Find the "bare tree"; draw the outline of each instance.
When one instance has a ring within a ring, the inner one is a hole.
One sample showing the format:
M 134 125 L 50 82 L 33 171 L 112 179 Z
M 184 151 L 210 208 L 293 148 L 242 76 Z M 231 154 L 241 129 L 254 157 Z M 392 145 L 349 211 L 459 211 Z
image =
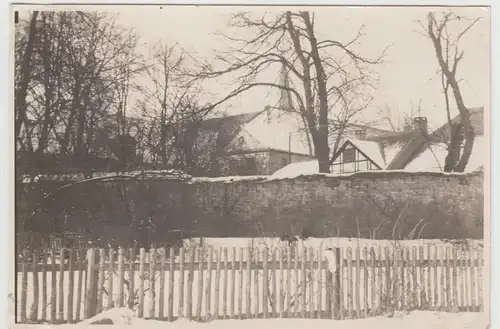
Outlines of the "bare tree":
M 453 171 L 458 172 L 463 172 L 469 160 L 473 147 L 475 134 L 470 119 L 469 111 L 463 99 L 459 84 L 460 80 L 457 77 L 457 68 L 464 55 L 464 51 L 460 49 L 460 41 L 464 36 L 481 18 L 469 19 L 465 17 L 458 16 L 452 12 L 448 12 L 439 18 L 433 13 L 428 13 L 427 20 L 426 32 L 432 43 L 441 72 L 441 79 L 450 131 L 450 140 L 447 146 L 448 152 L 445 160 L 444 171 L 449 172 Z M 449 94 L 450 88 L 460 115 L 460 122 L 456 123 L 452 123 L 450 112 L 450 103 Z M 466 21 L 467 25 L 454 38 L 450 33 L 449 28 L 452 24 L 461 21 Z
M 200 156 L 207 146 L 209 141 L 200 136 L 197 131 L 201 122 L 212 112 L 213 107 L 202 105 L 199 99 L 200 91 L 200 82 L 194 83 L 188 79 L 187 71 L 190 64 L 190 56 L 178 43 L 170 46 L 159 43 L 152 49 L 152 61 L 147 73 L 150 83 L 141 87 L 141 91 L 144 96 L 137 105 L 142 114 L 143 119 L 148 128 L 147 142 L 152 162 L 161 161 L 163 167 L 172 167 L 193 174 L 199 174 L 208 170 L 209 163 L 205 161 L 207 157 Z
M 96 134 L 112 116 L 127 106 L 123 101 L 125 93 L 119 93 L 135 74 L 143 68 L 141 59 L 135 50 L 137 39 L 132 32 L 117 25 L 114 17 L 104 14 L 89 12 L 41 12 L 26 30 L 27 38 L 21 30 L 16 37 L 16 58 L 21 62 L 16 68 L 16 120 L 19 157 L 25 160 L 20 161 L 38 170 L 42 169 L 44 160 L 58 158 L 60 164 L 67 168 L 87 166 L 88 159 L 93 158 L 98 151 L 95 146 Z M 26 57 L 31 57 L 29 70 L 23 69 Z M 115 138 L 120 135 L 120 130 L 110 134 Z M 31 45 L 31 56 L 27 55 L 28 45 Z M 54 167 L 46 164 L 45 167 Z
M 16 143 L 20 137 L 22 125 L 26 126 L 27 114 L 26 101 L 31 75 L 32 67 L 32 63 L 31 63 L 34 45 L 37 34 L 37 18 L 39 13 L 38 11 L 34 11 L 31 16 L 30 24 L 29 24 L 27 41 L 25 46 L 16 47 L 21 54 L 18 57 L 21 61 L 18 72 L 15 72 L 19 75 L 19 79 L 16 79 L 17 84 L 15 90 L 15 103 L 16 119 L 15 123 Z
M 207 62 L 201 64 L 202 70 L 200 76 L 204 78 L 215 78 L 226 75 L 237 75 L 234 83 L 238 86 L 221 100 L 212 105 L 218 105 L 254 87 L 269 87 L 287 91 L 293 99 L 292 104 L 286 111 L 297 113 L 301 116 L 310 135 L 314 149 L 314 154 L 318 159 L 320 172 L 329 172 L 329 163 L 330 147 L 328 142 L 329 132 L 329 114 L 337 104 L 344 108 L 349 106 L 349 101 L 345 99 L 346 92 L 354 88 L 371 88 L 375 79 L 372 69 L 373 65 L 381 62 L 382 56 L 372 59 L 357 54 L 352 48 L 363 35 L 363 26 L 353 39 L 344 43 L 331 39 L 318 40 L 315 29 L 314 16 L 307 12 L 287 12 L 271 17 L 252 18 L 249 13 L 236 13 L 229 23 L 230 27 L 243 30 L 244 34 L 252 36 L 247 38 L 221 34 L 231 45 L 229 50 L 217 56 L 218 63 L 224 65 L 223 69 L 215 69 Z M 262 80 L 262 73 L 278 66 L 285 66 L 291 75 L 292 82 L 297 82 L 295 88 L 291 82 L 290 86 Z

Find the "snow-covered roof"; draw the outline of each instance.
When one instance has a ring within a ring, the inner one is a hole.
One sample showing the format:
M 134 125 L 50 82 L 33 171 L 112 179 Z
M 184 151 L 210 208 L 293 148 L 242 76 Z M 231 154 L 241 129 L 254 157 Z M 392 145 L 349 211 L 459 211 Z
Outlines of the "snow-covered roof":
M 237 138 L 241 135 L 245 137 L 245 141 L 250 140 L 248 147 L 259 149 L 272 149 L 301 154 L 310 154 L 306 132 L 301 128 L 302 124 L 297 117 L 292 114 L 277 110 L 264 111 L 241 127 L 241 131 Z
M 413 171 L 421 170 L 432 171 L 442 171 L 444 166 L 446 155 L 447 157 L 447 150 L 445 144 L 430 144 L 421 154 L 410 162 L 405 168 L 406 170 Z M 472 152 L 465 170 L 467 172 L 472 172 L 477 170 L 489 160 L 487 156 L 489 153 L 489 141 L 487 137 L 483 136 L 476 136 L 474 142 Z
M 385 169 L 386 165 L 380 146 L 377 142 L 368 141 L 352 139 L 347 140 L 350 142 L 357 148 L 367 156 L 376 164 L 382 169 Z
M 386 169 L 395 158 L 403 148 L 406 144 L 401 142 L 395 142 L 397 143 L 390 144 L 386 146 L 383 148 L 383 152 L 385 157 Z
M 313 160 L 309 161 L 292 163 L 276 171 L 272 176 L 274 178 L 291 178 L 296 177 L 301 175 L 318 174 L 319 172 L 319 165 L 318 160 Z

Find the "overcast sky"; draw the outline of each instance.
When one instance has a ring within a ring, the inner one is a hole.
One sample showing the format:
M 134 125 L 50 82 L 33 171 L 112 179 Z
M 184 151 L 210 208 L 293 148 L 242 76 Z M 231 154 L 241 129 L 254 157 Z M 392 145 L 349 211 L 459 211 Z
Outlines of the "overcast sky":
M 369 56 L 379 54 L 385 47 L 390 45 L 385 63 L 376 68 L 380 76 L 380 83 L 374 97 L 371 113 L 377 113 L 376 109 L 387 104 L 395 110 L 409 110 L 411 101 L 415 103 L 422 99 L 422 116 L 427 116 L 431 126 L 441 125 L 446 119 L 443 96 L 441 92 L 439 79 L 433 78 L 438 67 L 431 41 L 417 32 L 421 30 L 417 20 L 425 20 L 429 8 L 406 7 L 310 7 L 310 11 L 315 13 L 317 34 L 319 38 L 325 38 L 347 41 L 355 35 L 361 25 L 364 23 L 366 35 L 356 48 L 359 53 Z M 238 10 L 251 11 L 255 14 L 262 14 L 289 9 L 282 7 L 187 7 L 164 6 L 161 10 L 158 6 L 145 6 L 141 7 L 123 7 L 119 10 L 121 23 L 134 28 L 145 42 L 153 43 L 160 39 L 166 42 L 177 42 L 187 49 L 195 51 L 201 56 L 211 57 L 219 49 L 224 48 L 220 38 L 214 34 L 218 31 L 227 31 L 227 22 L 230 14 Z M 484 105 L 489 107 L 490 97 L 490 20 L 489 11 L 479 8 L 456 9 L 457 14 L 469 17 L 483 17 L 481 21 L 471 29 L 461 43 L 466 55 L 458 68 L 458 76 L 466 81 L 461 84 L 466 105 L 471 107 Z M 269 93 L 268 90 L 254 90 L 242 95 L 226 109 L 231 112 L 244 112 L 260 110 L 268 103 L 276 102 L 278 95 L 277 91 Z M 221 96 L 225 93 L 221 90 Z
M 378 65 L 377 69 L 380 79 L 368 116 L 374 116 L 377 110 L 387 104 L 394 111 L 409 111 L 411 102 L 417 104 L 421 98 L 422 110 L 421 115 L 428 117 L 430 127 L 437 127 L 444 123 L 446 119 L 440 81 L 435 74 L 438 67 L 431 41 L 422 35 L 418 20 L 426 21 L 426 13 L 430 10 L 438 11 L 443 9 L 419 7 L 330 7 L 313 7 L 307 8 L 315 14 L 316 33 L 319 39 L 325 38 L 346 41 L 354 36 L 363 23 L 366 35 L 356 47 L 357 52 L 366 56 L 373 56 L 380 53 L 385 47 L 390 46 L 384 64 Z M 218 50 L 225 49 L 220 37 L 215 35 L 217 31 L 227 32 L 227 22 L 231 13 L 237 11 L 250 11 L 257 15 L 292 9 L 288 7 L 273 7 L 171 6 L 135 6 L 103 6 L 90 8 L 119 13 L 119 24 L 134 29 L 145 44 L 152 45 L 160 41 L 170 44 L 179 43 L 187 50 L 194 51 L 200 56 L 210 59 Z M 465 55 L 458 69 L 458 78 L 463 79 L 461 86 L 466 105 L 472 107 L 485 105 L 489 109 L 490 97 L 490 13 L 484 8 L 455 8 L 455 12 L 466 17 L 482 17 L 481 21 L 470 30 L 461 42 L 461 48 L 465 51 Z M 227 112 L 236 113 L 262 110 L 267 104 L 274 105 L 279 95 L 277 91 L 262 88 L 249 91 L 223 107 Z M 223 97 L 228 89 L 214 84 L 209 88 Z M 277 72 L 273 72 L 269 79 L 274 79 Z

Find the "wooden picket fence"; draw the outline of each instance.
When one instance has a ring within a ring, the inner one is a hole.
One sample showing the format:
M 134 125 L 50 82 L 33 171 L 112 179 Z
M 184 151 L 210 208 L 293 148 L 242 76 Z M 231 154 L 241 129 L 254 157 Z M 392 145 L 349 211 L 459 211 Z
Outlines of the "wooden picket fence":
M 336 248 L 332 250 L 305 248 L 298 246 L 283 248 L 209 248 L 153 249 L 106 249 L 52 250 L 53 255 L 66 255 L 67 260 L 59 261 L 49 255 L 25 250 L 18 262 L 17 321 L 23 323 L 46 322 L 50 323 L 77 322 L 113 307 L 128 307 L 134 309 L 138 317 L 151 318 L 172 321 L 181 316 L 196 320 L 288 317 L 340 319 L 365 317 L 405 310 L 481 311 L 483 307 L 483 251 L 450 246 L 363 248 Z

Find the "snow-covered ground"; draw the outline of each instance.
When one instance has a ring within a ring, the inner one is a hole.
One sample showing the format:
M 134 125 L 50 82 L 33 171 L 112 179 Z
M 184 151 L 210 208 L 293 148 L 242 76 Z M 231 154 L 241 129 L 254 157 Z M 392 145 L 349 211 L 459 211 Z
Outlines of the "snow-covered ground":
M 100 314 L 93 318 L 84 321 L 76 325 L 58 325 L 59 328 L 87 327 L 95 322 L 112 323 L 113 328 L 154 328 L 185 329 L 231 329 L 235 328 L 244 329 L 260 328 L 264 329 L 287 328 L 300 328 L 313 327 L 317 329 L 363 329 L 367 328 L 402 329 L 467 329 L 486 328 L 489 321 L 486 313 L 452 313 L 421 311 L 415 311 L 408 314 L 397 313 L 392 317 L 383 316 L 352 320 L 329 320 L 307 319 L 267 319 L 245 320 L 220 320 L 208 322 L 196 322 L 183 319 L 170 323 L 159 321 L 138 319 L 128 308 L 116 308 Z M 55 325 L 12 325 L 11 328 L 24 328 L 28 329 L 45 328 L 53 328 Z

